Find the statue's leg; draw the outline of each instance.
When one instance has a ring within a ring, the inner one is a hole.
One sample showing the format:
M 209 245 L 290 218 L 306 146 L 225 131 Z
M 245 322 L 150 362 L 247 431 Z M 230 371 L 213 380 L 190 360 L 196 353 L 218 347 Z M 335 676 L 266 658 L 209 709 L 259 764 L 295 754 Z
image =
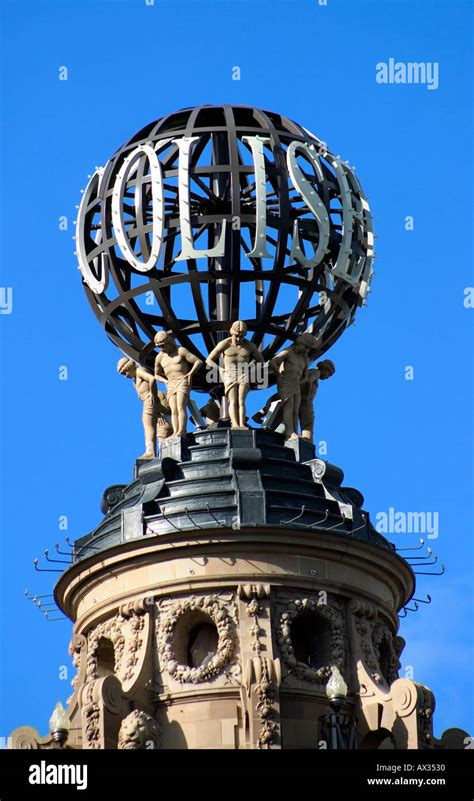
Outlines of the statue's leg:
M 184 392 L 178 392 L 176 398 L 177 411 L 178 421 L 178 427 L 177 434 L 180 436 L 185 436 L 187 431 L 187 408 L 188 394 Z
M 239 428 L 238 392 L 238 388 L 235 384 L 229 388 L 226 394 L 227 395 L 229 410 L 229 415 L 231 422 L 231 428 Z
M 282 400 L 283 406 L 283 420 L 285 431 L 285 435 L 287 439 L 292 438 L 294 434 L 294 420 L 293 397 Z
M 156 455 L 156 416 L 151 412 L 144 408 L 142 416 L 142 421 L 144 429 L 145 441 L 145 452 L 142 456 L 138 457 L 142 459 L 147 458 L 154 458 Z
M 298 425 L 299 411 L 300 399 L 294 395 L 293 399 L 293 432 L 290 438 L 298 438 Z
M 301 414 L 301 409 L 300 414 L 301 437 L 313 443 L 314 419 L 315 419 L 314 414 L 312 415 L 305 412 L 305 414 Z
M 178 435 L 179 429 L 179 422 L 177 406 L 177 395 L 175 394 L 169 397 L 169 401 L 171 414 L 172 430 L 172 435 L 174 436 Z
M 246 424 L 246 409 L 245 405 L 246 397 L 249 391 L 249 387 L 247 383 L 243 383 L 238 385 L 239 420 L 239 427 L 243 429 L 248 429 L 248 426 Z

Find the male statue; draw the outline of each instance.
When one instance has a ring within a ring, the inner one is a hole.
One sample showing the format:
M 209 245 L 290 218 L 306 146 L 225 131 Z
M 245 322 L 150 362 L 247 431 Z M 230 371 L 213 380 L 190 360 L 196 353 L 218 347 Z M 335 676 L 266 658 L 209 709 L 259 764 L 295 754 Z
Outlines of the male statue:
M 310 352 L 316 349 L 318 342 L 310 333 L 304 333 L 297 338 L 295 344 L 277 354 L 270 362 L 270 367 L 277 375 L 278 394 L 282 402 L 283 412 L 283 422 L 287 439 L 298 439 L 298 419 L 301 396 L 301 384 L 307 380 L 310 357 Z
M 187 408 L 192 382 L 192 376 L 204 363 L 184 347 L 177 345 L 172 335 L 165 331 L 159 331 L 153 340 L 160 350 L 155 362 L 155 378 L 166 385 L 167 391 L 167 400 L 170 406 L 172 422 L 172 436 L 185 436 L 187 423 Z
M 169 408 L 164 393 L 157 390 L 154 376 L 147 372 L 144 368 L 137 366 L 132 359 L 124 357 L 117 362 L 117 371 L 122 375 L 133 380 L 136 391 L 143 405 L 142 419 L 145 437 L 145 452 L 139 459 L 151 459 L 156 457 L 156 438 L 157 434 L 160 439 L 168 437 L 170 430 L 169 425 L 164 415 L 169 414 Z
M 312 442 L 313 438 L 315 416 L 314 407 L 314 401 L 318 388 L 319 380 L 325 380 L 331 377 L 335 372 L 335 365 L 330 359 L 319 361 L 316 367 L 308 370 L 306 379 L 304 379 L 301 385 L 301 398 L 299 410 L 299 419 L 301 430 L 301 437 Z
M 220 342 L 212 351 L 205 362 L 210 366 L 219 369 L 216 359 L 222 354 L 224 361 L 224 367 L 222 374 L 225 394 L 228 400 L 229 414 L 232 428 L 243 429 L 249 428 L 245 425 L 246 417 L 245 401 L 249 390 L 250 378 L 249 372 L 252 360 L 264 365 L 264 360 L 258 348 L 249 340 L 245 339 L 247 328 L 245 322 L 238 320 L 231 325 L 229 337 Z

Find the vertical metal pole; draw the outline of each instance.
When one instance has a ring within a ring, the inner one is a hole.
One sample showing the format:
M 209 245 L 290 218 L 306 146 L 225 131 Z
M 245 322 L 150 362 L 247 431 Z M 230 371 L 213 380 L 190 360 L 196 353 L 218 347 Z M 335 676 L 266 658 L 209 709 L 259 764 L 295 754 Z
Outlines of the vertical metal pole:
M 226 255 L 215 259 L 215 266 L 218 271 L 223 273 L 223 277 L 216 279 L 216 316 L 218 321 L 229 323 L 231 282 Z M 229 164 L 229 151 L 227 135 L 224 131 L 213 134 L 212 143 L 214 164 Z M 212 189 L 217 197 L 223 199 L 225 186 L 229 173 L 222 172 L 214 175 Z M 226 396 L 222 395 L 220 402 L 220 415 L 221 419 L 228 417 L 228 406 Z M 219 238 L 222 227 L 220 223 L 215 225 L 215 242 Z M 221 341 L 228 336 L 227 332 L 218 332 L 217 339 Z M 226 241 L 225 254 L 228 254 L 228 245 Z
M 337 724 L 337 718 L 335 713 L 331 713 L 331 731 L 332 749 L 337 751 L 338 747 Z

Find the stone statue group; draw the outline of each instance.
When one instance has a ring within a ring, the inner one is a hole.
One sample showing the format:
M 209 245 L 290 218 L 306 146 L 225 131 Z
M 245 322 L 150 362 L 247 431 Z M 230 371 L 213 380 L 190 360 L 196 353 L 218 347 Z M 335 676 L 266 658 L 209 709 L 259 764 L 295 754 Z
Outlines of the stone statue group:
M 156 437 L 160 440 L 170 437 L 186 435 L 187 420 L 193 374 L 204 366 L 203 362 L 186 348 L 178 345 L 172 335 L 165 331 L 159 331 L 153 341 L 160 351 L 156 358 L 153 375 L 129 358 L 121 358 L 117 365 L 118 372 L 134 381 L 136 391 L 143 404 L 142 420 L 144 428 L 146 450 L 140 459 L 150 459 L 156 457 Z M 285 435 L 288 440 L 298 438 L 298 427 L 301 426 L 301 436 L 312 441 L 314 424 L 314 401 L 319 381 L 332 377 L 336 368 L 331 360 L 320 361 L 316 368 L 308 369 L 318 342 L 310 333 L 304 333 L 298 337 L 295 343 L 282 351 L 269 361 L 268 368 L 277 375 L 277 398 L 280 402 Z M 206 364 L 220 373 L 228 406 L 231 428 L 246 429 L 246 399 L 250 386 L 251 365 L 264 364 L 264 359 L 256 346 L 246 338 L 247 328 L 245 322 L 238 320 L 231 325 L 229 337 L 220 342 L 207 357 Z M 167 393 L 157 390 L 156 381 L 165 385 Z M 221 356 L 223 361 L 223 369 L 217 363 Z

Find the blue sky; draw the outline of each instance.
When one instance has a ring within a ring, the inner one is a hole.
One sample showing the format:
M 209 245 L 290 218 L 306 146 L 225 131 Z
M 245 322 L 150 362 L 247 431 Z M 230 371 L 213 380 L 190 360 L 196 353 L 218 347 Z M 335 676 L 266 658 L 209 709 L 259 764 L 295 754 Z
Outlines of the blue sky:
M 139 407 L 130 385 L 114 372 L 118 353 L 100 329 L 86 301 L 73 253 L 75 206 L 91 172 L 146 123 L 182 107 L 206 103 L 244 103 L 279 112 L 302 123 L 357 169 L 375 216 L 377 264 L 370 304 L 328 354 L 338 366 L 336 376 L 319 390 L 317 409 L 317 439 L 328 440 L 328 459 L 344 468 L 347 485 L 360 488 L 372 517 L 386 510 L 438 512 L 440 537 L 428 543 L 447 567 L 444 577 L 420 576 L 417 597 L 430 593 L 434 601 L 403 620 L 400 633 L 408 639 L 401 675 L 412 667 L 415 679 L 429 686 L 436 695 L 435 734 L 455 725 L 474 732 L 472 661 L 473 624 L 472 328 L 474 309 L 464 307 L 464 290 L 472 284 L 472 154 L 470 2 L 350 2 L 306 0 L 192 0 L 158 0 L 150 7 L 142 0 L 4 2 L 2 6 L 2 142 L 1 287 L 13 287 L 13 313 L 1 315 L 2 401 L 1 551 L 0 738 L 19 725 L 35 725 L 44 735 L 55 700 L 68 698 L 73 671 L 67 652 L 71 624 L 47 621 L 22 594 L 26 585 L 35 593 L 50 592 L 50 574 L 35 574 L 32 559 L 59 541 L 84 535 L 100 521 L 99 503 L 104 487 L 131 479 L 133 461 L 142 445 Z M 425 85 L 383 85 L 376 83 L 376 64 L 390 60 L 439 63 L 439 87 L 432 91 Z M 399 547 L 416 545 L 416 535 L 392 535 Z M 59 66 L 68 66 L 69 81 L 58 81 Z M 59 216 L 68 216 L 69 231 L 58 230 Z M 57 527 L 61 515 L 68 516 L 68 532 Z M 68 381 L 58 380 L 60 366 L 68 367 Z M 414 216 L 414 231 L 404 229 L 407 215 Z M 232 67 L 241 67 L 241 81 L 232 80 Z M 414 367 L 414 381 L 405 380 L 406 366 Z

